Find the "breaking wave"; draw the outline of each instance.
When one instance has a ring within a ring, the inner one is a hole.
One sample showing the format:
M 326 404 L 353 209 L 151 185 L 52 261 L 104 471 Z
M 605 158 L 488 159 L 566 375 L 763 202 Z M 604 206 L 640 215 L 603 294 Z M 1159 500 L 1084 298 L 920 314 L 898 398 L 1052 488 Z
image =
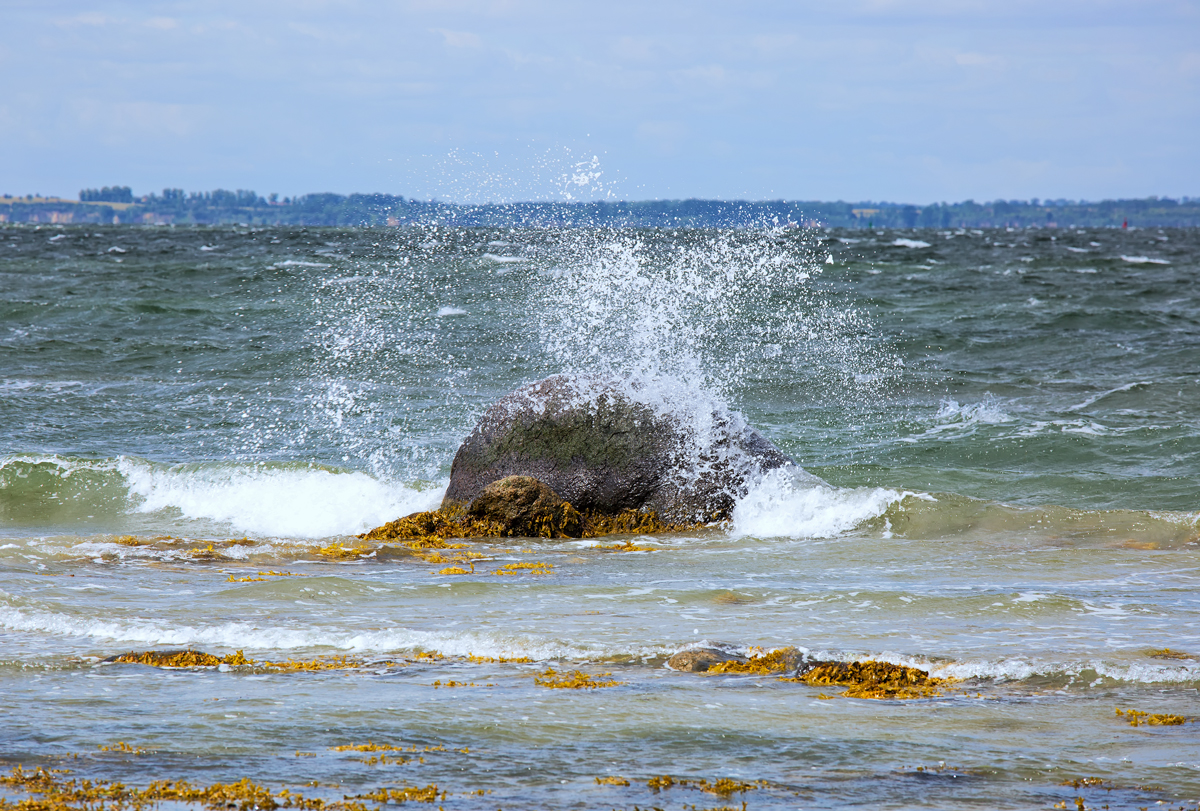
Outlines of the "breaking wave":
M 318 538 L 358 533 L 405 514 L 434 506 L 442 493 L 435 483 L 425 486 L 388 481 L 363 472 L 339 470 L 318 465 L 221 462 L 167 465 L 130 457 L 90 460 L 50 455 L 11 457 L 0 462 L 0 527 L 55 525 L 85 521 L 95 526 L 120 528 L 136 515 L 149 518 L 164 529 L 177 520 L 200 522 L 211 531 L 300 538 Z

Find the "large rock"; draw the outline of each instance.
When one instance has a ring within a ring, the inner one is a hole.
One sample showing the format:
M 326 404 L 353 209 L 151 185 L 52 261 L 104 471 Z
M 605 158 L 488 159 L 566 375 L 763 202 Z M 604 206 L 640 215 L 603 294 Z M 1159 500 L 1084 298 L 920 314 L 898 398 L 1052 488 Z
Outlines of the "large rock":
M 793 463 L 789 457 L 748 426 L 738 414 L 684 403 L 678 408 L 666 406 L 626 381 L 604 381 L 596 378 L 558 375 L 527 385 L 497 402 L 487 411 L 455 456 L 443 508 L 464 509 L 492 483 L 511 475 L 535 478 L 581 512 L 615 513 L 630 509 L 656 512 L 661 520 L 680 523 L 718 521 L 728 516 L 737 498 L 746 492 L 750 479 L 769 470 Z

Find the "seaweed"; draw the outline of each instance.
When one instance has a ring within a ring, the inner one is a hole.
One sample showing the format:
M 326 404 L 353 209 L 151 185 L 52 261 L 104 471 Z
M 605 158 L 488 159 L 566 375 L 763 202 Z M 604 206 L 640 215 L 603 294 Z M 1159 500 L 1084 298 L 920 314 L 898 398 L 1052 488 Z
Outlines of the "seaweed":
M 229 575 L 227 582 L 261 582 L 269 580 L 270 577 L 291 577 L 302 576 L 296 573 L 277 571 L 260 571 L 254 576 L 236 577 L 232 574 Z
M 186 668 L 228 666 L 255 666 L 266 669 L 286 671 L 312 671 L 353 669 L 361 667 L 363 663 L 344 656 L 339 656 L 318 660 L 297 660 L 289 659 L 283 662 L 259 661 L 247 658 L 241 650 L 223 657 L 189 649 L 181 650 L 131 652 L 111 657 L 105 662 L 142 664 L 162 668 Z
M 589 548 L 606 552 L 620 553 L 625 552 L 658 551 L 655 547 L 641 546 L 637 545 L 631 540 L 624 541 L 626 542 L 607 545 L 598 544 Z
M 131 652 L 112 657 L 107 661 L 118 663 L 140 664 L 163 668 L 214 667 L 227 662 L 222 659 L 207 653 L 188 649 L 180 650 Z
M 675 524 L 661 521 L 655 512 L 627 509 L 614 514 L 598 511 L 579 511 L 581 535 L 569 535 L 562 533 L 554 522 L 542 522 L 535 526 L 533 535 L 518 535 L 497 521 L 470 515 L 460 508 L 448 506 L 436 510 L 414 513 L 375 528 L 356 537 L 366 541 L 386 541 L 405 540 L 430 543 L 432 548 L 444 548 L 437 545 L 447 538 L 475 539 L 480 538 L 528 537 L 560 538 L 567 537 L 595 538 L 615 534 L 654 534 L 690 531 L 707 525 L 700 523 Z M 651 551 L 620 546 L 612 551 Z
M 501 657 L 479 656 L 472 653 L 467 653 L 466 660 L 474 664 L 495 663 L 532 663 L 533 659 L 529 657 Z
M 799 651 L 792 647 L 786 647 L 765 653 L 761 652 L 754 653 L 745 661 L 734 660 L 712 664 L 704 673 L 708 675 L 715 674 L 744 674 L 769 675 L 797 667 L 801 657 Z
M 625 682 L 604 678 L 611 676 L 611 672 L 597 675 L 586 674 L 578 670 L 560 673 L 549 667 L 544 673 L 534 679 L 536 685 L 554 689 L 597 689 L 624 685 Z
M 16 765 L 8 775 L 0 777 L 0 786 L 33 795 L 15 804 L 0 798 L 0 808 L 11 808 L 28 811 L 139 811 L 166 802 L 193 804 L 217 811 L 273 811 L 280 808 L 295 808 L 304 811 L 368 811 L 362 803 L 340 801 L 328 802 L 315 798 L 308 798 L 285 789 L 273 794 L 270 790 L 245 778 L 230 784 L 215 783 L 209 786 L 195 786 L 184 780 L 164 780 L 151 782 L 146 788 L 131 788 L 117 782 L 67 779 L 60 776 L 63 772 L 41 768 L 26 772 L 21 765 Z
M 909 699 L 940 696 L 939 688 L 954 681 L 930 676 L 928 672 L 921 669 L 872 660 L 859 662 L 822 662 L 800 672 L 794 677 L 779 678 L 780 681 L 800 682 L 815 686 L 848 686 L 841 694 L 845 697 L 879 699 Z
M 505 564 L 493 572 L 494 575 L 515 575 L 520 573 L 524 570 L 534 575 L 543 575 L 550 574 L 552 569 L 554 568 L 553 564 L 541 562 L 526 563 L 526 562 Z
M 751 783 L 729 778 L 719 778 L 712 782 L 704 778 L 695 779 L 675 778 L 670 775 L 660 775 L 649 778 L 647 784 L 650 789 L 656 792 L 675 786 L 694 788 L 727 799 L 734 793 L 742 793 L 754 790 L 767 784 L 764 780 Z
M 1174 714 L 1152 714 L 1137 710 L 1124 710 L 1116 708 L 1115 713 L 1117 717 L 1124 717 L 1132 727 L 1136 727 L 1145 725 L 1156 726 L 1176 726 L 1185 724 L 1188 720 L 1185 716 Z
M 373 792 L 369 792 L 352 796 L 350 799 L 368 799 L 383 804 L 391 803 L 402 804 L 408 801 L 431 803 L 446 799 L 448 792 L 440 791 L 436 784 L 430 784 L 425 787 L 411 787 L 396 789 L 379 789 Z
M 119 741 L 115 744 L 111 745 L 98 745 L 99 751 L 117 752 L 129 754 L 140 755 L 147 754 L 147 750 L 133 746 L 123 741 Z

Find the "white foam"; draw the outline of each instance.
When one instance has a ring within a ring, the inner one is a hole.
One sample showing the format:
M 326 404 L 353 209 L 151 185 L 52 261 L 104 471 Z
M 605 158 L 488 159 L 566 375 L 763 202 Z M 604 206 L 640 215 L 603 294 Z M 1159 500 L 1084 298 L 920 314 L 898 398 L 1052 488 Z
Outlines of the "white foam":
M 453 306 L 443 306 L 438 309 L 436 316 L 439 317 L 450 317 L 467 315 L 467 311 Z
M 888 507 L 902 499 L 906 493 L 882 488 L 835 488 L 797 467 L 786 467 L 767 472 L 735 506 L 732 515 L 732 530 L 735 535 L 763 537 L 824 538 L 831 537 L 851 529 L 865 521 L 883 514 Z
M 903 238 L 896 238 L 891 244 L 895 246 L 911 248 L 924 248 L 931 247 L 930 243 L 919 240 L 914 240 Z
M 1154 264 L 1169 265 L 1170 261 L 1162 259 L 1143 256 L 1133 256 L 1121 255 L 1121 259 L 1129 263 L 1136 264 Z
M 1040 434 L 1051 434 L 1056 433 L 1098 436 L 1120 435 L 1146 429 L 1145 426 L 1132 426 L 1121 428 L 1111 428 L 1089 419 L 1036 421 L 1021 429 L 1016 436 L 1031 437 Z
M 500 264 L 506 264 L 517 263 L 527 261 L 521 257 L 503 256 L 487 252 L 483 254 L 482 258 Z
M 122 459 L 117 467 L 125 478 L 137 511 L 145 513 L 176 510 L 187 518 L 223 521 L 239 532 L 297 538 L 317 538 L 359 533 L 406 514 L 435 507 L 441 496 L 440 490 L 420 490 L 397 483 L 386 482 L 362 472 L 335 472 L 318 468 L 287 469 L 255 466 L 173 467 L 165 468 L 136 460 Z
M 1071 252 L 1078 253 L 1089 253 L 1090 251 L 1085 248 L 1080 248 L 1069 246 L 1067 246 L 1066 249 Z
M 88 638 L 147 647 L 198 647 L 240 649 L 248 651 L 291 651 L 324 648 L 353 653 L 382 655 L 433 649 L 447 656 L 527 657 L 541 661 L 554 659 L 597 660 L 628 652 L 499 630 L 493 631 L 419 631 L 397 625 L 360 631 L 318 626 L 290 627 L 243 622 L 220 622 L 209 625 L 188 625 L 135 617 L 118 619 L 83 617 L 41 609 L 0 605 L 0 629 Z M 667 648 L 650 647 L 634 651 L 635 656 L 663 655 Z
M 1133 389 L 1151 385 L 1149 381 L 1143 381 L 1139 382 L 1132 382 L 1103 392 L 1095 395 L 1078 404 L 1071 406 L 1065 410 L 1069 412 L 1083 409 L 1112 394 L 1128 391 Z
M 281 267 L 299 267 L 328 268 L 332 266 L 330 264 L 296 260 L 286 260 L 278 262 L 271 266 L 276 268 Z
M 979 425 L 1001 424 L 1010 422 L 1014 419 L 1003 410 L 998 400 L 989 395 L 983 401 L 963 405 L 954 400 L 943 400 L 935 416 L 936 424 L 926 431 L 925 435 L 933 435 L 949 431 L 972 431 Z

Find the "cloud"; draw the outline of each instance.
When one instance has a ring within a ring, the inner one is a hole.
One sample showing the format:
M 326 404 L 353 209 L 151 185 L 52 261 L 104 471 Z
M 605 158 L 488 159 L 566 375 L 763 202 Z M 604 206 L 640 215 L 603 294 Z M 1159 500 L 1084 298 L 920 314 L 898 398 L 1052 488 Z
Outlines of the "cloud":
M 112 21 L 109 17 L 97 12 L 89 12 L 66 18 L 56 20 L 56 24 L 62 26 L 103 26 Z
M 144 24 L 147 27 L 160 30 L 171 30 L 178 27 L 178 21 L 172 18 L 166 17 L 155 17 L 146 21 Z
M 429 31 L 441 34 L 444 40 L 445 45 L 452 48 L 468 48 L 473 49 L 481 47 L 482 43 L 481 38 L 476 34 L 470 32 L 458 31 L 441 28 L 433 28 Z

